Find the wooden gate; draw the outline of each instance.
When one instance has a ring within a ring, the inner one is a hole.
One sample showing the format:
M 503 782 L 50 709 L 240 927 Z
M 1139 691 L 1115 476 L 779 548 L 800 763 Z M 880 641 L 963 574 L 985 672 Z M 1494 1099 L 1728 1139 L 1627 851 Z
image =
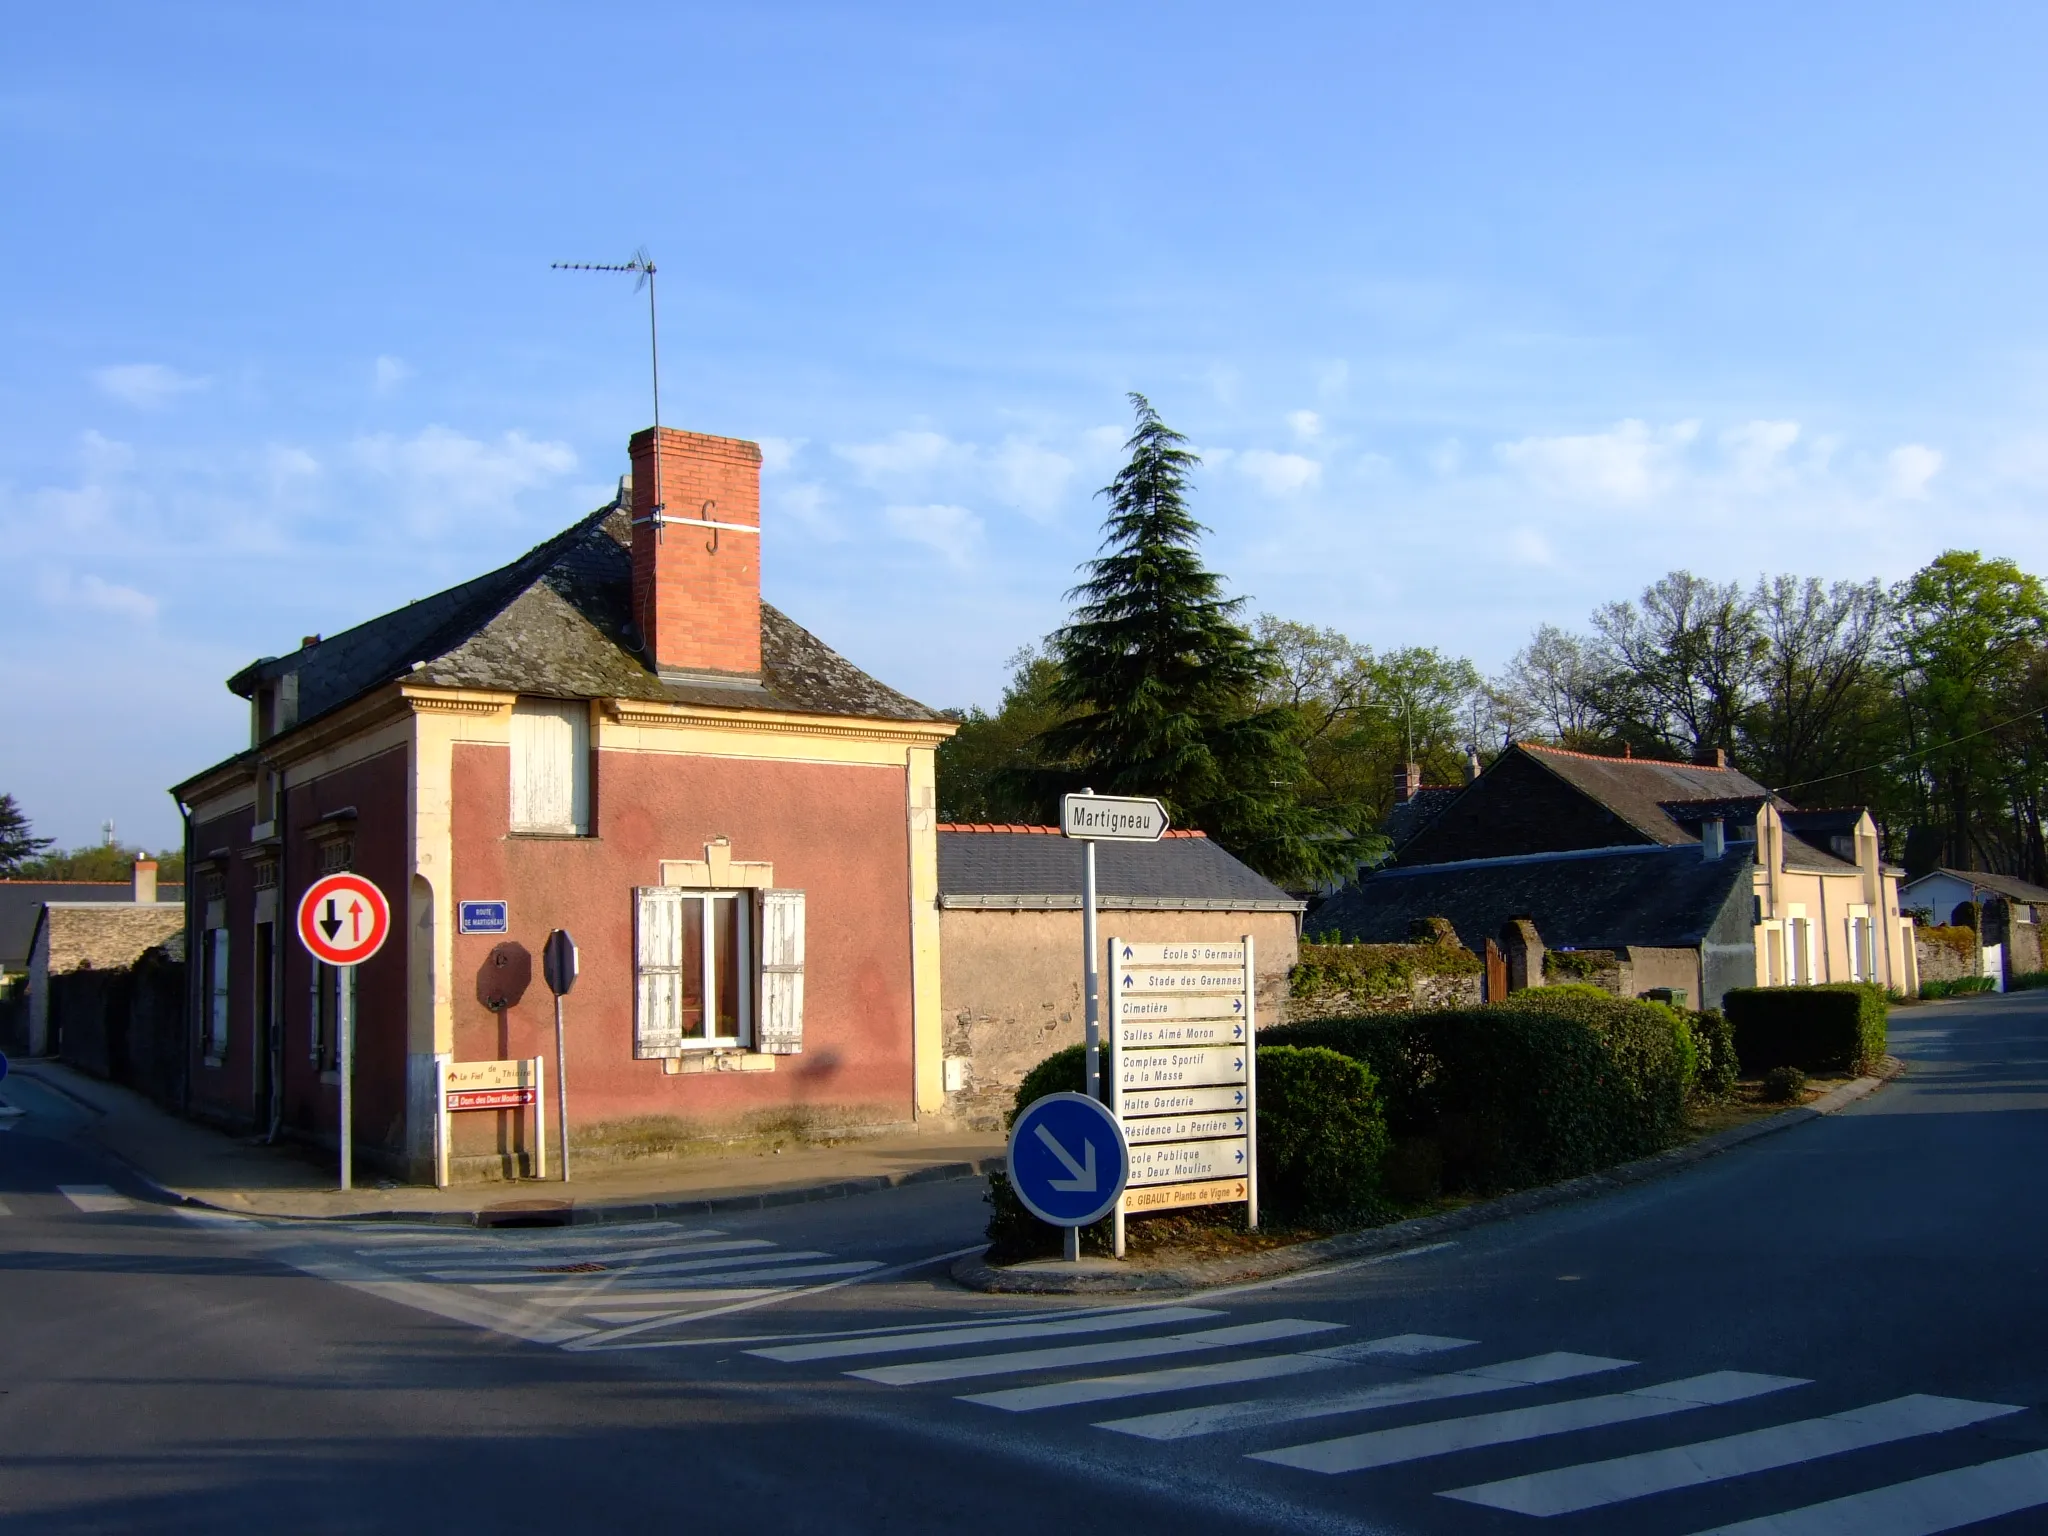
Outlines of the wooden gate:
M 1484 956 L 1485 966 L 1484 999 L 1489 1002 L 1505 999 L 1509 993 L 1507 959 L 1496 940 L 1490 937 L 1485 940 Z

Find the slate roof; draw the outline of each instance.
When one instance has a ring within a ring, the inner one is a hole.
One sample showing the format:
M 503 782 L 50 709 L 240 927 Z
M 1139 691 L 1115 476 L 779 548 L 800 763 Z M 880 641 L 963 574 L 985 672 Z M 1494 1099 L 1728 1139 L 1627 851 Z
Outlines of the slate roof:
M 940 904 L 944 908 L 1079 909 L 1083 860 L 1082 842 L 1061 837 L 1057 828 L 947 824 L 937 828 Z M 1098 906 L 1107 909 L 1302 911 L 1305 905 L 1201 835 L 1171 835 L 1155 843 L 1102 842 L 1097 844 Z
M 1388 869 L 1367 876 L 1322 904 L 1313 920 L 1317 933 L 1333 930 L 1350 942 L 1403 943 L 1415 918 L 1447 917 L 1466 946 L 1477 951 L 1513 917 L 1530 917 L 1547 947 L 1607 950 L 1625 945 L 1685 948 L 1700 944 L 1735 891 L 1750 891 L 1755 858 L 1752 844 L 1731 843 L 1721 860 L 1703 860 L 1697 845 L 1607 848 Z
M 1995 893 L 2010 900 L 2032 905 L 2048 904 L 2048 889 L 2010 876 L 1981 871 L 1959 870 L 1942 867 L 1908 884 L 1907 891 L 1932 875 L 1945 875 Z
M 11 972 L 26 970 L 40 910 L 44 903 L 114 902 L 133 901 L 133 882 L 49 882 L 0 880 L 0 970 Z M 158 901 L 182 903 L 183 885 L 167 882 L 158 887 Z
M 1613 758 L 1518 742 L 1514 747 L 1610 811 L 1653 842 L 1664 845 L 1697 844 L 1697 830 L 1687 831 L 1666 808 L 1676 802 L 1726 802 L 1754 800 L 1760 805 L 1767 792 L 1764 787 L 1735 769 L 1639 758 Z
M 619 498 L 497 570 L 280 657 L 257 661 L 229 680 L 231 690 L 246 697 L 261 683 L 297 673 L 298 723 L 309 721 L 400 678 L 431 686 L 495 690 L 564 698 L 614 698 L 910 721 L 939 721 L 938 713 L 871 678 L 767 602 L 761 606 L 763 671 L 760 680 L 664 679 L 643 658 L 631 616 L 630 521 L 623 487 Z
M 1407 799 L 1393 805 L 1381 829 L 1390 838 L 1395 853 L 1432 822 L 1465 788 L 1461 785 L 1441 786 L 1425 785 Z

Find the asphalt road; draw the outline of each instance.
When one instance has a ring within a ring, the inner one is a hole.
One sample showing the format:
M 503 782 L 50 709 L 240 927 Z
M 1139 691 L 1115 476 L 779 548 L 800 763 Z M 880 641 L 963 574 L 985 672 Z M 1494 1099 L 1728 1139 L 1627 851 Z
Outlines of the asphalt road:
M 941 1257 L 974 1243 L 982 1214 L 973 1184 L 932 1185 L 709 1222 L 520 1231 L 274 1224 L 169 1211 L 92 1151 L 75 1108 L 15 1080 L 0 1091 L 24 1109 L 0 1150 L 0 1530 L 575 1530 L 1108 1532 L 1281 1530 L 1902 1536 L 1910 1531 L 2048 1531 L 2048 994 L 1901 1010 L 1892 1037 L 1911 1074 L 1842 1114 L 1772 1136 L 1660 1182 L 1474 1231 L 1429 1251 L 1147 1306 L 966 1296 L 944 1281 Z

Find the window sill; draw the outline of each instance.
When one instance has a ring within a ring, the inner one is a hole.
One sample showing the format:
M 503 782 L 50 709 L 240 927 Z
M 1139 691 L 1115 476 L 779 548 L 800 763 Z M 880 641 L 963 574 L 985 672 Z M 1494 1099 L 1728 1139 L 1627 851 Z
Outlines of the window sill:
M 507 840 L 578 841 L 597 841 L 594 833 L 569 829 L 539 828 L 513 828 L 508 830 Z
M 777 1058 L 773 1055 L 728 1048 L 698 1050 L 685 1056 L 662 1058 L 664 1075 L 696 1075 L 714 1072 L 773 1072 Z

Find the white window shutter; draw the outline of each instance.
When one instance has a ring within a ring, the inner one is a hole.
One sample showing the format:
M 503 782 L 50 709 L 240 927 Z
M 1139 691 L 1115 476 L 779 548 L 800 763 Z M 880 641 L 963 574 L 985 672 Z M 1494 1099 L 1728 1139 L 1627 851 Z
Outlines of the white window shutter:
M 760 1016 L 757 1049 L 770 1055 L 801 1055 L 803 1030 L 805 897 L 802 890 L 769 889 L 762 892 Z
M 678 1056 L 682 1053 L 682 892 L 671 887 L 636 888 L 636 983 L 635 1056 L 642 1059 Z
M 588 826 L 589 719 L 587 706 L 575 701 L 521 699 L 514 705 L 510 735 L 510 824 L 513 830 L 584 833 Z

